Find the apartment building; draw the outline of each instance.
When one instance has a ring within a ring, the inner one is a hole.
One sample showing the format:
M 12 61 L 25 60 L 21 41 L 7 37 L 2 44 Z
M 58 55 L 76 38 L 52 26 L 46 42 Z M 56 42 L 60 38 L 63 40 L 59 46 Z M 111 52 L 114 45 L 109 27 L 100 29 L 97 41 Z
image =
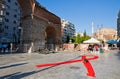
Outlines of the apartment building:
M 19 34 L 19 28 L 18 28 L 20 25 L 20 15 L 21 17 L 20 7 L 17 1 L 18 0 L 0 0 L 0 42 L 18 42 L 20 37 Z
M 39 49 L 40 47 L 38 46 L 47 46 L 44 44 L 52 44 L 57 45 L 62 43 L 61 38 L 61 19 L 56 15 L 49 11 L 39 3 L 35 0 L 0 0 L 0 42 L 4 42 L 7 43 L 7 42 L 11 43 L 16 42 L 14 43 L 20 42 L 21 47 L 23 47 L 19 49 L 26 52 L 28 52 L 28 50 L 32 48 L 33 51 L 35 51 Z
M 75 28 L 74 24 L 73 24 L 70 22 L 66 20 L 62 19 L 61 21 L 62 25 L 62 31 L 63 29 L 62 33 L 63 31 L 62 36 L 62 40 L 64 44 L 67 40 L 67 38 L 75 35 Z
M 120 38 L 120 9 L 119 11 L 117 21 L 117 30 L 118 38 Z

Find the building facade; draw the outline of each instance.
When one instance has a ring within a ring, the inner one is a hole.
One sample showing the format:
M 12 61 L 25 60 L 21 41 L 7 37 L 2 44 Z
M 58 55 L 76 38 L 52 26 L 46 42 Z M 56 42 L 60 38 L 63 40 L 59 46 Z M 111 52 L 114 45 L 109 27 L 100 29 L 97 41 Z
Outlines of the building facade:
M 120 38 L 120 9 L 119 11 L 117 21 L 117 30 L 118 38 Z
M 45 44 L 55 44 L 53 45 L 60 44 L 61 42 L 61 21 L 59 17 L 49 11 L 44 7 L 39 4 L 36 0 L 18 0 L 19 3 L 21 8 L 22 14 L 21 22 L 22 34 L 22 43 L 24 44 L 28 44 L 26 45 L 31 46 L 27 48 L 34 48 L 34 50 L 35 50 L 39 49 L 36 47 L 41 46 L 45 46 Z
M 98 29 L 96 32 L 94 36 L 95 38 L 105 42 L 111 39 L 115 39 L 116 41 L 117 37 L 117 30 L 116 30 L 112 28 L 100 28 L 102 29 Z
M 63 19 L 61 20 L 63 33 L 62 34 L 62 39 L 63 43 L 66 43 L 67 39 L 70 38 L 70 37 L 75 35 L 75 28 L 74 24 L 73 24 L 70 22 Z
M 53 44 L 57 45 L 62 43 L 61 38 L 61 21 L 59 17 L 49 11 L 44 7 L 39 4 L 36 0 L 0 0 L 0 39 L 1 41 L 1 38 L 7 39 L 3 41 L 6 42 L 16 42 L 20 41 L 21 46 L 23 50 L 26 49 L 28 49 L 24 51 L 26 52 L 32 49 L 33 51 L 35 50 L 37 50 L 41 47 L 39 46 L 43 46 L 43 47 L 47 44 Z M 24 48 L 25 47 L 27 48 Z
M 0 0 L 0 42 L 18 42 L 20 37 L 19 36 L 19 31 L 18 27 L 20 26 L 20 18 L 21 14 L 20 13 L 20 7 L 18 2 L 16 1 L 18 0 Z

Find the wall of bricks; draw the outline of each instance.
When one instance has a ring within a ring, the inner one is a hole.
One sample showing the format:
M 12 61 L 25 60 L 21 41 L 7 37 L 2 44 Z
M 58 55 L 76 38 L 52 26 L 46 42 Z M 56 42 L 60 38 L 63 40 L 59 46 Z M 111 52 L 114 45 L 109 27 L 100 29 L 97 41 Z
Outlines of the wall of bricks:
M 56 44 L 59 43 L 61 43 L 61 22 L 59 17 L 52 13 L 47 10 L 43 7 L 37 3 L 36 4 L 35 0 L 18 0 L 21 7 L 22 12 L 22 16 L 21 20 L 23 31 L 22 37 L 23 43 L 29 43 L 33 42 L 36 43 L 45 44 L 46 39 L 45 41 L 46 36 L 45 38 L 46 29 L 49 28 L 49 31 L 51 32 L 47 33 L 47 36 L 52 38 Z M 54 28 L 54 32 L 53 30 Z
M 48 22 L 52 22 L 56 24 L 60 24 L 60 18 L 47 10 L 45 8 L 41 7 L 37 4 L 36 4 L 34 12 L 34 16 L 35 14 L 36 16 L 45 18 Z
M 18 0 L 19 3 L 21 8 L 22 13 L 22 17 L 24 17 L 32 14 L 32 5 L 34 2 L 34 0 Z

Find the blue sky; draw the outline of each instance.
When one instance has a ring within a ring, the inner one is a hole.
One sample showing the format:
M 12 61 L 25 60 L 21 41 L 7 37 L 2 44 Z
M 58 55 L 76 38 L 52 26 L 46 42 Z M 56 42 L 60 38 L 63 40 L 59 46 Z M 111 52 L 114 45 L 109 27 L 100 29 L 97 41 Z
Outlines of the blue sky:
M 46 9 L 55 14 L 61 18 L 69 21 L 75 25 L 76 31 L 77 32 L 84 32 L 85 29 L 87 33 L 87 34 L 91 35 L 91 30 L 92 22 L 94 22 L 94 31 L 98 30 L 97 29 L 97 28 L 104 27 L 111 28 L 115 28 L 116 30 L 117 24 L 117 16 L 120 9 L 120 0 L 37 0 L 42 6 L 46 7 Z M 101 26 L 102 25 L 104 26 Z

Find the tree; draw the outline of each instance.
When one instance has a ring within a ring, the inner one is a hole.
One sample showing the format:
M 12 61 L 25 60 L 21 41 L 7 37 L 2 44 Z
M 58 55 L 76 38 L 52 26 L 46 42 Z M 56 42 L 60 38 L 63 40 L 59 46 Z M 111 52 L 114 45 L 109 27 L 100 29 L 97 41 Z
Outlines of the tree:
M 86 40 L 90 39 L 90 35 L 89 37 L 87 34 L 85 29 L 83 36 L 84 34 L 82 42 Z
M 81 42 L 79 43 L 81 43 L 85 40 L 85 36 L 82 36 L 81 38 Z
M 76 37 L 74 36 L 69 39 L 74 40 L 76 41 L 74 42 L 73 40 L 72 43 L 78 43 L 76 44 L 83 43 L 83 41 L 90 39 L 90 35 L 89 37 L 86 33 L 86 31 L 84 31 L 83 36 L 79 36 L 81 35 L 79 33 Z
M 71 37 L 67 36 L 66 43 L 69 43 L 70 38 Z
M 86 40 L 90 39 L 90 36 L 87 35 L 85 39 Z
M 81 43 L 81 38 L 79 33 L 76 38 L 75 44 L 76 43 L 78 44 Z
M 86 31 L 86 29 L 83 34 L 85 38 L 87 36 Z
M 76 37 L 75 36 L 71 36 L 70 39 L 72 43 L 75 43 Z

